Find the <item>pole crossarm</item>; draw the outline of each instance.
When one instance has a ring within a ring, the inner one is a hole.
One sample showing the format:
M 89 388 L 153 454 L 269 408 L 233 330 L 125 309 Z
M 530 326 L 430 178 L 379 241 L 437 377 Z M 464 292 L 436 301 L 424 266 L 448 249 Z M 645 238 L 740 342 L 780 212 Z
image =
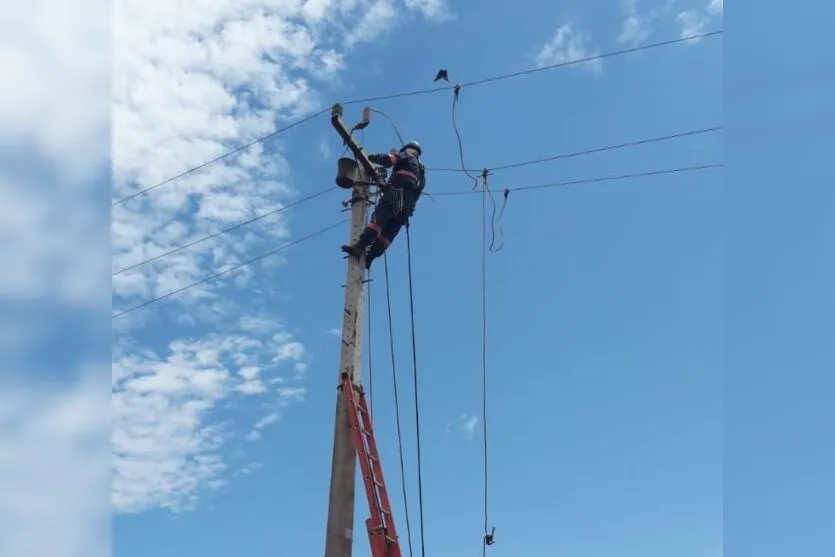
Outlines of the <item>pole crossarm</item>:
M 378 173 L 361 146 L 356 140 L 349 129 L 345 124 L 342 118 L 343 114 L 343 106 L 337 103 L 332 106 L 331 113 L 331 121 L 332 125 L 343 140 L 343 142 L 353 154 L 366 173 L 378 186 L 382 188 L 386 186 L 384 180 L 380 177 Z

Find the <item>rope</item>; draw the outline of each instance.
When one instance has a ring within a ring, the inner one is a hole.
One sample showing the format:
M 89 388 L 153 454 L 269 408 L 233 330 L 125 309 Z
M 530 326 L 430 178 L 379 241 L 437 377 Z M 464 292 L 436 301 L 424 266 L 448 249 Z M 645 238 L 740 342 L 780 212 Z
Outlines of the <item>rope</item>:
M 481 256 L 482 292 L 482 423 L 483 439 L 484 487 L 483 491 L 484 501 L 484 533 L 482 555 L 486 556 L 487 546 L 493 543 L 493 533 L 488 531 L 488 450 L 487 405 L 487 315 L 486 256 L 487 252 L 486 229 L 487 216 L 486 212 L 488 188 L 486 182 L 482 196 L 482 222 L 481 233 L 482 237 Z
M 384 262 L 387 305 L 391 360 L 395 408 L 396 424 L 400 464 L 402 492 L 404 503 L 405 514 L 409 552 L 409 556 L 413 557 L 413 547 L 405 475 L 405 465 L 404 461 L 398 392 L 394 340 L 392 312 L 387 254 L 384 252 L 383 258 Z
M 374 412 L 373 378 L 373 372 L 372 357 L 373 353 L 372 344 L 372 293 L 371 270 L 369 267 L 368 272 L 367 312 L 368 332 L 367 330 L 368 359 L 369 393 L 371 418 L 373 424 Z
M 425 557 L 424 524 L 423 497 L 422 484 L 421 450 L 420 433 L 420 421 L 418 387 L 418 377 L 416 353 L 416 340 L 414 310 L 414 303 L 411 256 L 410 227 L 408 221 L 406 224 L 407 252 L 409 287 L 411 326 L 413 370 L 416 434 L 417 446 L 418 485 L 419 497 L 420 528 L 421 548 L 421 557 Z

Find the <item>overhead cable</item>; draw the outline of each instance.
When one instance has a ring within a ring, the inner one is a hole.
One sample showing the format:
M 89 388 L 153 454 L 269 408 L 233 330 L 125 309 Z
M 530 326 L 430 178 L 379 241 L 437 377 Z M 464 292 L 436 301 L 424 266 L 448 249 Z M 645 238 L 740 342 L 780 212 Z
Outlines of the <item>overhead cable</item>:
M 115 314 L 111 317 L 114 319 L 133 312 L 170 297 L 179 294 L 196 286 L 200 285 L 261 260 L 320 235 L 346 223 L 351 219 L 344 219 L 336 223 L 273 249 L 267 252 L 238 264 L 215 273 L 185 286 L 139 304 L 128 309 Z
M 714 126 L 712 127 L 689 130 L 677 133 L 630 141 L 617 144 L 560 154 L 519 162 L 502 165 L 488 168 L 491 173 L 499 171 L 548 162 L 609 151 L 676 139 L 723 130 L 723 126 Z M 451 167 L 426 168 L 435 172 L 481 172 L 481 170 L 456 168 Z
M 516 72 L 479 79 L 454 86 L 445 86 L 349 100 L 340 104 L 346 105 L 409 97 L 418 95 L 431 94 L 454 89 L 456 87 L 470 87 L 544 71 L 627 54 L 692 41 L 700 40 L 708 37 L 721 35 L 724 31 L 720 29 L 715 31 L 697 34 L 666 41 L 647 44 L 627 49 L 613 51 L 602 54 Z M 231 156 L 257 144 L 267 140 L 330 111 L 330 107 L 327 107 L 241 146 L 156 184 L 138 191 L 112 203 L 113 206 L 120 204 Z
M 191 247 L 210 239 L 223 235 L 267 217 L 281 212 L 336 190 L 335 188 L 330 187 L 320 191 L 252 218 L 234 225 L 222 230 L 203 237 L 160 254 L 131 265 L 113 273 L 112 277 L 154 261 L 167 257 L 173 254 Z
M 536 185 L 522 186 L 506 188 L 510 192 L 535 190 L 556 187 L 561 187 L 588 184 L 600 182 L 613 181 L 677 173 L 692 172 L 723 167 L 723 164 L 719 163 L 668 169 L 648 171 L 639 173 L 606 176 L 593 178 Z M 452 196 L 469 195 L 482 193 L 478 191 L 449 191 L 445 192 L 435 192 L 434 195 L 439 196 Z

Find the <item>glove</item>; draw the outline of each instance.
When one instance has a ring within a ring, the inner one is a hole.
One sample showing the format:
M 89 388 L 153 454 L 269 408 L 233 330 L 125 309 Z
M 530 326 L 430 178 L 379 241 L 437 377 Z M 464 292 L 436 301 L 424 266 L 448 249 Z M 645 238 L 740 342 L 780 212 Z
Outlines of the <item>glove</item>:
M 376 154 L 372 154 L 368 156 L 369 161 L 376 164 L 382 164 L 388 160 L 388 155 Z

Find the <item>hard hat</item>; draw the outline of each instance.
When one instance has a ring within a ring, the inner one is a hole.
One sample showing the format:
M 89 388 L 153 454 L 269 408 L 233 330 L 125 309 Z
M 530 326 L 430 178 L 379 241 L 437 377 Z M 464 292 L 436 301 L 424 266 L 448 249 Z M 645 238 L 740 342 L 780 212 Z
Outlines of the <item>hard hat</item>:
M 422 155 L 422 150 L 418 142 L 416 141 L 409 141 L 402 146 L 400 150 L 402 152 L 409 148 L 411 148 L 417 151 L 418 155 Z

